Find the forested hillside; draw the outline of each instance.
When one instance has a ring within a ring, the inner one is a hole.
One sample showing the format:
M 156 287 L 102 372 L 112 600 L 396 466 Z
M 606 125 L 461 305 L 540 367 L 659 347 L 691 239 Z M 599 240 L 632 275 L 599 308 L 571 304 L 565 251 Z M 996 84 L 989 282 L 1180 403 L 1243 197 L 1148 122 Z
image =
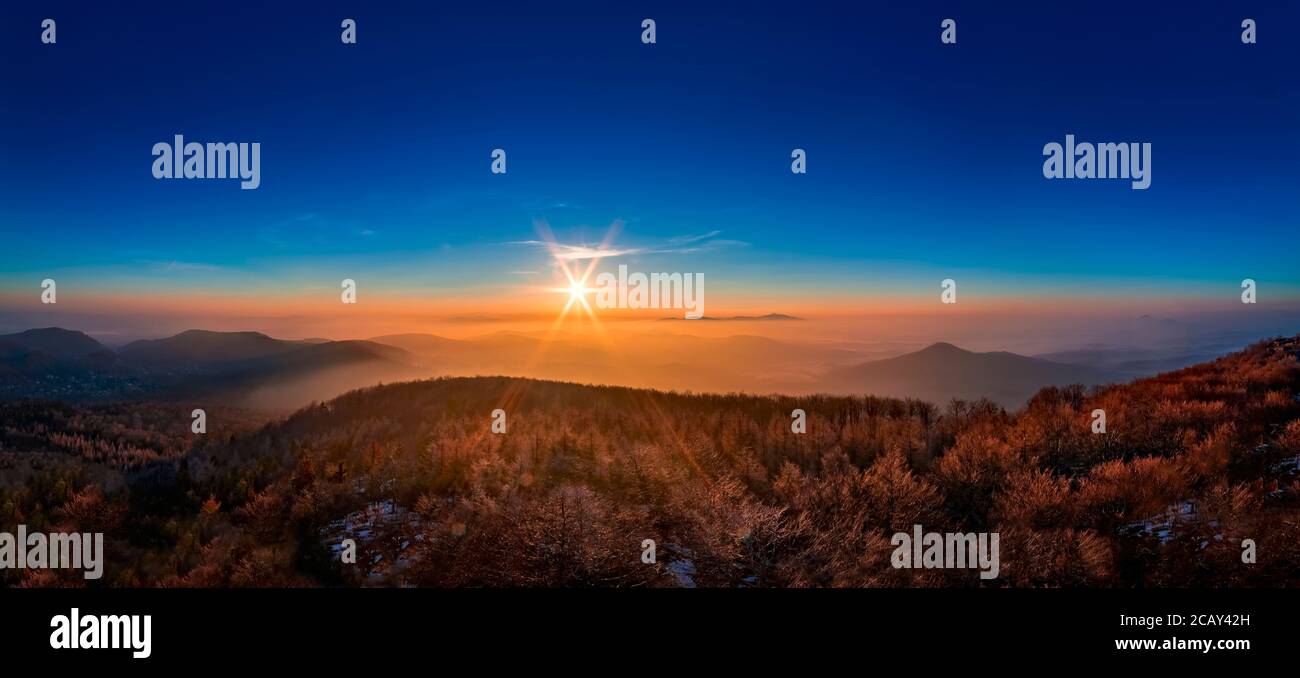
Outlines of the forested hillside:
M 1213 362 L 1106 389 L 1048 388 L 1015 415 L 988 401 L 934 404 L 879 398 L 697 395 L 503 378 L 457 378 L 393 384 L 356 391 L 267 424 L 239 410 L 211 412 L 209 434 L 193 435 L 185 406 L 141 404 L 86 407 L 35 401 L 0 404 L 0 528 L 105 530 L 109 563 L 101 586 L 233 586 L 394 585 L 446 586 L 1272 586 L 1300 584 L 1300 338 L 1268 341 Z M 918 524 L 937 531 L 1000 533 L 1002 570 L 996 580 L 981 581 L 974 570 L 893 569 L 889 536 Z M 5 570 L 6 585 L 86 585 L 73 573 Z M 343 539 L 358 543 L 357 565 L 339 562 Z M 807 432 L 791 432 L 791 410 L 807 412 Z M 642 562 L 642 541 L 656 542 L 656 563 Z M 1255 542 L 1257 562 L 1243 563 L 1243 539 Z M 505 411 L 505 433 L 491 432 L 495 409 Z M 1093 433 L 1094 411 L 1105 411 L 1106 433 Z

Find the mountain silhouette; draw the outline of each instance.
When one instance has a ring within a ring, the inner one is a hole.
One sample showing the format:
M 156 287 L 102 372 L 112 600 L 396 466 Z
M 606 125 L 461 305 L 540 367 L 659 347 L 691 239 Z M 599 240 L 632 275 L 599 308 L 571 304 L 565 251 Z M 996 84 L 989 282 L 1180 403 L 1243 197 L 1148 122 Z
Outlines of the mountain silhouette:
M 10 335 L 0 335 L 0 374 L 27 374 L 84 372 L 107 369 L 114 363 L 115 357 L 112 351 L 93 338 L 81 332 L 55 327 L 28 330 Z
M 10 335 L 0 335 L 0 355 L 7 355 L 22 352 L 39 352 L 58 358 L 81 358 L 108 350 L 104 345 L 82 332 L 55 327 L 28 330 Z
M 115 353 L 84 333 L 60 328 L 42 328 L 0 337 L 0 397 L 28 397 L 88 400 L 143 398 L 166 400 L 191 399 L 227 402 L 280 411 L 376 382 L 430 376 L 415 367 L 416 357 L 399 348 L 367 341 L 278 340 L 257 332 L 228 332 L 189 330 L 167 338 L 131 342 Z
M 969 351 L 941 341 L 915 352 L 891 358 L 863 363 L 828 376 L 827 382 L 834 392 L 851 392 L 894 397 L 911 397 L 941 404 L 954 398 L 966 400 L 987 398 L 1011 410 L 1023 406 L 1034 393 L 1046 386 L 1103 384 L 1121 380 L 1117 375 L 1107 370 L 1028 357 L 1004 351 L 981 353 Z
M 737 316 L 703 316 L 693 320 L 720 321 L 779 321 L 802 320 L 797 317 L 774 312 L 762 315 L 754 316 L 739 315 Z M 686 321 L 691 319 L 680 317 L 672 316 L 658 319 L 661 321 Z
M 923 399 L 935 403 L 986 398 L 1012 410 L 1020 407 L 1041 387 L 1078 383 L 1088 385 L 1128 380 L 1133 375 L 1115 368 L 1066 363 L 1003 352 L 975 353 L 947 343 L 937 343 L 913 353 L 862 363 L 870 355 L 833 346 L 789 342 L 753 335 L 709 337 L 660 332 L 626 336 L 616 346 L 589 336 L 563 332 L 545 334 L 504 331 L 471 339 L 454 339 L 424 334 L 385 335 L 366 340 L 282 340 L 254 331 L 229 332 L 192 329 L 166 338 L 134 341 L 115 354 L 82 332 L 46 327 L 0 338 L 0 397 L 56 397 L 68 399 L 208 399 L 282 410 L 379 382 L 438 376 L 503 375 L 649 388 L 708 392 L 865 394 Z M 60 375 L 67 378 L 51 383 L 42 375 Z
M 274 339 L 259 332 L 218 332 L 198 329 L 185 331 L 167 338 L 135 341 L 121 348 L 117 355 L 123 362 L 132 366 L 148 368 L 195 368 L 212 364 L 269 357 L 288 353 L 301 348 L 303 343 Z

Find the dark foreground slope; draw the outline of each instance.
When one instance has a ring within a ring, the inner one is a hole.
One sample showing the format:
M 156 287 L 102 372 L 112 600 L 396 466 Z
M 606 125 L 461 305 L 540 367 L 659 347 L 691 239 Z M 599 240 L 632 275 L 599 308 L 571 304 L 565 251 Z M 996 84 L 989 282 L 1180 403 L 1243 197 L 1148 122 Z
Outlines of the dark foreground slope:
M 935 405 L 882 398 L 704 396 L 504 378 L 443 379 L 365 388 L 256 429 L 222 422 L 233 413 L 213 415 L 206 436 L 187 436 L 161 405 L 111 410 L 28 403 L 0 405 L 4 445 L 0 486 L 0 528 L 99 529 L 109 534 L 107 585 L 226 586 L 300 585 L 551 586 L 1294 586 L 1300 569 L 1300 338 L 1265 342 L 1214 362 L 1103 390 L 1045 388 L 1015 415 L 988 401 Z M 890 537 L 919 523 L 928 531 L 998 532 L 1001 546 L 999 578 L 981 582 L 974 570 L 894 569 Z M 61 575 L 7 572 L 6 584 L 83 583 Z M 105 449 L 146 449 L 155 443 L 171 445 L 167 453 L 96 457 Z M 339 550 L 348 538 L 358 545 L 356 564 L 342 563 Z M 791 433 L 791 410 L 807 412 L 807 433 Z M 1106 433 L 1093 433 L 1094 410 L 1105 410 Z M 505 412 L 505 433 L 492 433 L 493 410 Z M 645 539 L 656 543 L 655 563 L 643 563 Z M 1245 543 L 1253 544 L 1254 562 L 1242 562 Z

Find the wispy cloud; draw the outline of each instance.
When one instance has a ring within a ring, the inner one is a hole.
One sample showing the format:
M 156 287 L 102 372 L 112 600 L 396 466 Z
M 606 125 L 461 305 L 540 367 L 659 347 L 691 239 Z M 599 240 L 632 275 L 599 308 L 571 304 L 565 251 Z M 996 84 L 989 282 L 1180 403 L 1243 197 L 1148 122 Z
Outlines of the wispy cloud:
M 536 240 L 518 241 L 507 244 L 532 246 L 549 251 L 556 259 L 573 260 L 582 260 L 620 256 L 642 253 L 648 251 L 642 248 L 615 248 L 600 246 L 575 245 L 560 243 L 552 243 Z
M 173 260 L 166 261 L 151 260 L 142 262 L 154 271 L 169 272 L 185 271 L 202 272 L 211 272 L 223 270 L 221 266 L 198 262 L 188 262 Z
M 588 260 L 640 254 L 681 254 L 713 251 L 724 247 L 743 246 L 748 244 L 741 241 L 717 239 L 721 230 L 714 230 L 700 234 L 676 236 L 669 238 L 662 244 L 638 247 L 617 247 L 606 244 L 594 246 L 583 244 L 572 244 L 539 240 L 516 241 L 507 244 L 531 246 L 548 252 L 558 260 Z
M 316 220 L 318 216 L 316 213 L 302 213 L 276 223 L 265 226 L 259 230 L 257 237 L 262 241 L 278 248 L 291 247 L 294 243 L 292 239 L 286 239 L 280 235 L 285 228 L 291 229 L 304 223 Z
M 714 230 L 703 234 L 683 236 L 677 236 L 669 239 L 668 242 L 673 245 L 683 245 L 713 238 L 720 235 L 721 231 Z

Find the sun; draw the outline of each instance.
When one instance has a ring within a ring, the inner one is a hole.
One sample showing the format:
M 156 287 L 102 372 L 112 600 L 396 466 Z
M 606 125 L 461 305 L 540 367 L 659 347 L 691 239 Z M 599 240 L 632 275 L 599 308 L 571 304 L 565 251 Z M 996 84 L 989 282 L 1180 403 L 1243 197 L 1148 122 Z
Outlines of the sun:
M 585 302 L 586 295 L 594 291 L 584 285 L 582 281 L 574 281 L 568 289 L 570 300 L 576 302 Z
M 585 286 L 585 277 L 579 278 L 573 276 L 565 267 L 565 273 L 570 283 L 567 288 L 560 288 L 556 291 L 567 291 L 568 299 L 560 318 L 567 314 L 568 310 L 576 306 L 584 310 L 588 316 L 594 315 L 586 296 L 596 291 Z
M 591 277 L 618 230 L 617 222 L 607 231 L 599 247 L 580 247 L 582 256 L 571 256 L 573 252 L 559 247 L 548 225 L 544 222 L 535 222 L 541 242 L 549 244 L 554 266 L 567 280 L 568 286 L 548 288 L 555 293 L 564 294 L 567 299 L 551 327 L 551 336 L 557 331 L 571 311 L 577 311 L 593 322 L 597 331 L 602 331 L 592 304 L 589 300 L 590 295 L 597 295 L 596 305 L 600 304 L 600 295 L 604 290 L 587 286 L 587 282 Z M 585 268 L 579 261 L 586 260 Z

